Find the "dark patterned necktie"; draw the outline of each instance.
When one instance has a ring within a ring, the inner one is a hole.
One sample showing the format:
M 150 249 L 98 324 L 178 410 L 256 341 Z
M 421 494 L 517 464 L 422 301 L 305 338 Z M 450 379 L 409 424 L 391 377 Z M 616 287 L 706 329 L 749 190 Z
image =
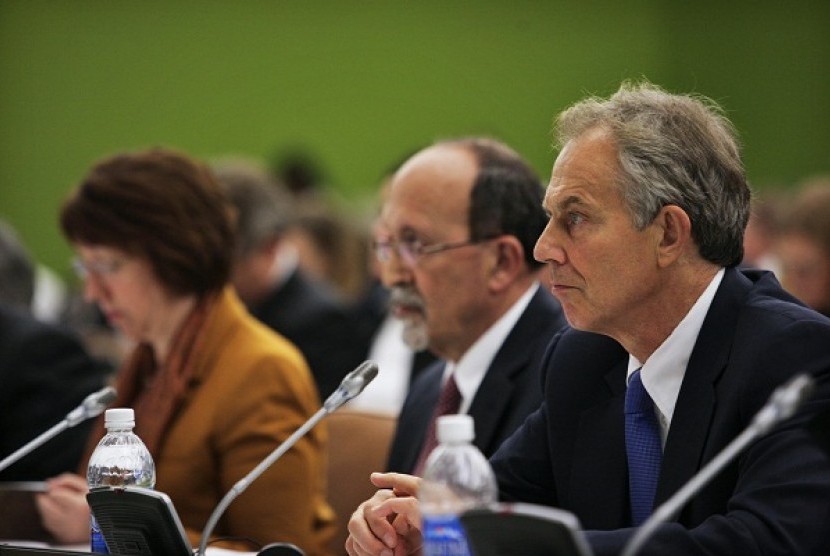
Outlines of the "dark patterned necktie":
M 639 369 L 633 373 L 626 392 L 625 407 L 625 435 L 629 474 L 630 500 L 633 523 L 637 527 L 649 517 L 653 509 L 656 488 L 661 466 L 662 454 L 660 431 L 652 400 L 643 386 Z
M 439 416 L 458 413 L 462 400 L 462 396 L 454 379 L 454 375 L 450 375 L 442 388 L 436 405 L 432 415 L 431 419 L 423 445 L 413 472 L 416 476 L 422 476 L 427 457 L 438 444 L 436 433 L 436 423 Z

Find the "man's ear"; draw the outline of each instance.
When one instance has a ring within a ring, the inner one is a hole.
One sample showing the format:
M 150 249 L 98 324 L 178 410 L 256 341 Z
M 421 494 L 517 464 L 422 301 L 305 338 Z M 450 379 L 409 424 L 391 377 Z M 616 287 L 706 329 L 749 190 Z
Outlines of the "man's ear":
M 682 256 L 692 240 L 691 233 L 691 222 L 687 213 L 677 205 L 665 205 L 660 211 L 654 221 L 658 235 L 657 250 L 657 260 L 659 265 L 664 267 L 673 263 Z
M 492 254 L 490 260 L 489 276 L 490 287 L 495 291 L 500 291 L 511 285 L 524 266 L 524 250 L 518 239 L 511 235 L 504 235 L 491 240 L 492 245 L 491 249 Z

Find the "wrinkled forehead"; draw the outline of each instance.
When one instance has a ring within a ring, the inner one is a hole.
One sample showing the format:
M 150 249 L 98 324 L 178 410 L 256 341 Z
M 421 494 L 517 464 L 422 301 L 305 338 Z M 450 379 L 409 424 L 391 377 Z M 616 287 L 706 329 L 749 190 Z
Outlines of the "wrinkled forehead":
M 578 202 L 598 201 L 602 199 L 612 199 L 616 202 L 623 202 L 618 184 L 620 169 L 616 145 L 608 134 L 596 130 L 588 132 L 566 144 L 554 163 L 550 181 L 545 193 L 544 204 L 548 211 Z

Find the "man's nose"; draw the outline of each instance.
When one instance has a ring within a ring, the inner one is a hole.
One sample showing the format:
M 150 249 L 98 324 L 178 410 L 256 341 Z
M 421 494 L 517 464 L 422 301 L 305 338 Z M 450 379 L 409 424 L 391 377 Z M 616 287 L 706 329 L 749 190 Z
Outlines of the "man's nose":
M 381 279 L 383 283 L 386 287 L 391 287 L 409 284 L 412 282 L 412 269 L 404 261 L 397 250 L 393 249 L 389 259 L 380 263 Z
M 564 264 L 566 259 L 566 255 L 554 225 L 550 221 L 546 226 L 535 244 L 533 253 L 536 260 L 543 263 L 549 263 Z

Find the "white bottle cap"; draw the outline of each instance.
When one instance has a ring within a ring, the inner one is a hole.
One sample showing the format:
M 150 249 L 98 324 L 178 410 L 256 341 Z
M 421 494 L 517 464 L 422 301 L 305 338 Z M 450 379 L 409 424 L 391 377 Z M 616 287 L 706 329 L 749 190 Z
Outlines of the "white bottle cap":
M 107 429 L 114 428 L 132 428 L 135 426 L 134 415 L 134 410 L 131 408 L 113 408 L 105 410 L 105 426 Z
M 475 436 L 474 431 L 474 422 L 472 416 L 465 414 L 452 414 L 442 416 L 437 419 L 437 427 L 436 432 L 439 443 L 451 443 L 455 444 L 472 442 Z

